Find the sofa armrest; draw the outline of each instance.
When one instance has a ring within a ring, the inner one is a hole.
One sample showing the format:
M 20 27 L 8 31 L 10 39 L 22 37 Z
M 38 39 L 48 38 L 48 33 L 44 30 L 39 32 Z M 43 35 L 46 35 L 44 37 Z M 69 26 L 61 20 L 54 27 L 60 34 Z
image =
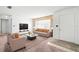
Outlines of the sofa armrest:
M 21 41 L 25 41 L 25 38 L 23 37 L 19 37 L 21 38 L 16 38 L 11 40 L 11 42 L 12 42 L 19 41 L 17 42 Z
M 25 38 L 19 38 L 17 39 L 12 39 L 9 43 L 12 51 L 14 51 L 23 47 L 25 47 L 26 42 Z

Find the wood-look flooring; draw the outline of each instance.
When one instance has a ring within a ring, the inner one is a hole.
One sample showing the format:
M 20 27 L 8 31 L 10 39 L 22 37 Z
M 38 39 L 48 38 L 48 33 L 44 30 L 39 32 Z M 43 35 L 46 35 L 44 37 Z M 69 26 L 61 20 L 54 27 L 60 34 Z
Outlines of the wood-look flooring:
M 79 45 L 77 45 L 73 43 L 72 44 L 69 42 L 62 41 L 58 40 L 54 40 L 52 37 L 48 38 L 38 36 L 36 39 L 31 41 L 26 39 L 26 48 L 18 50 L 16 51 L 19 52 L 68 52 L 64 50 L 64 48 L 68 48 L 66 50 L 70 48 L 72 48 L 69 50 L 73 50 L 78 52 L 79 50 L 79 49 L 75 50 L 73 49 L 78 48 L 79 48 Z M 4 51 L 9 52 L 7 51 L 6 51 L 8 46 L 6 46 L 7 40 L 7 36 L 6 35 L 2 35 L 1 37 L 0 35 L 0 52 L 6 52 Z M 57 46 L 65 47 L 61 49 L 59 49 L 61 48 Z M 52 44 L 47 44 L 50 42 Z M 61 46 L 62 45 L 64 46 Z M 73 48 L 73 46 L 74 46 L 74 47 Z

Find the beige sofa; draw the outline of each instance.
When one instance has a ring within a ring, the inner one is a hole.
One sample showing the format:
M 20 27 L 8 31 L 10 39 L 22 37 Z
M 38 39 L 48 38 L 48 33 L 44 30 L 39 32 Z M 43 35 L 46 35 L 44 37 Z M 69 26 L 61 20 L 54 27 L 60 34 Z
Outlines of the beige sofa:
M 47 29 L 37 29 L 33 31 L 34 33 L 39 35 L 40 36 L 47 37 L 51 37 L 52 35 L 50 34 L 53 34 L 52 31 L 51 31 Z
M 10 47 L 11 51 L 16 51 L 17 50 L 25 47 L 26 41 L 24 37 L 20 36 L 19 35 L 19 38 L 17 34 L 9 34 L 8 37 L 8 43 Z

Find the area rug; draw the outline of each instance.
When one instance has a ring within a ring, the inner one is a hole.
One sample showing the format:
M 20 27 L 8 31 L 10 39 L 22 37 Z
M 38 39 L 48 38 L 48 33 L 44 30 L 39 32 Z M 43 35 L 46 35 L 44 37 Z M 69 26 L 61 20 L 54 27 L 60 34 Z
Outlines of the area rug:
M 26 48 L 21 50 L 16 51 L 19 52 L 21 52 L 26 51 L 32 48 L 33 47 L 37 46 L 38 45 L 42 42 L 48 39 L 49 38 L 39 36 L 34 40 L 30 40 L 26 39 Z

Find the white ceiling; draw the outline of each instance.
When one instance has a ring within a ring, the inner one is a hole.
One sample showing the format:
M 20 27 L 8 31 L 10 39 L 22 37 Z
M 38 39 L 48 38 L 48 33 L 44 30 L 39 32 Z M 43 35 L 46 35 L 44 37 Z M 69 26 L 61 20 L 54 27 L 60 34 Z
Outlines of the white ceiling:
M 64 8 L 69 8 L 66 6 L 13 6 L 12 9 L 9 9 L 5 7 L 0 7 L 0 11 L 2 11 L 0 13 L 8 13 L 13 15 L 14 14 L 21 15 L 19 16 L 24 16 L 30 18 L 34 18 L 48 15 L 53 15 L 54 12 Z
M 28 17 L 33 18 L 44 16 L 53 14 L 55 11 L 65 8 L 68 8 L 66 7 L 62 6 L 64 7 L 54 6 L 31 6 L 29 7 L 16 7 L 18 8 L 14 7 L 15 10 L 16 8 L 17 12 L 22 14 L 22 15 L 26 13 Z

